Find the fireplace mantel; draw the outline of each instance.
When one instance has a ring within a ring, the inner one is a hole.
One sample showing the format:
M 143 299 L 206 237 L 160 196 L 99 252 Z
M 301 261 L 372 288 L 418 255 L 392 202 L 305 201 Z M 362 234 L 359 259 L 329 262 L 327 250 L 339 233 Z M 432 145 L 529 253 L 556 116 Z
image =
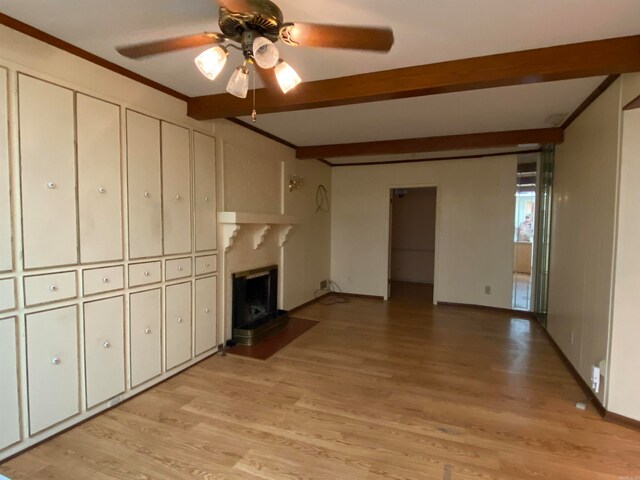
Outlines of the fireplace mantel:
M 253 247 L 255 251 L 263 244 L 268 233 L 272 230 L 277 230 L 279 246 L 282 247 L 286 241 L 289 233 L 297 221 L 295 217 L 286 215 L 260 214 L 255 213 L 233 212 L 218 212 L 218 221 L 220 225 L 224 251 L 227 252 L 233 245 L 234 240 L 241 228 L 251 228 L 254 236 Z

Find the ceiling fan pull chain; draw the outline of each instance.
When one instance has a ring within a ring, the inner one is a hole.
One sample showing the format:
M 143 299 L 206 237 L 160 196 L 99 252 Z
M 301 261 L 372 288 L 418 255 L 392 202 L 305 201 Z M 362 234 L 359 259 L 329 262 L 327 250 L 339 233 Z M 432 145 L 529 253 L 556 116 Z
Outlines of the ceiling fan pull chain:
M 256 104 L 256 82 L 257 68 L 254 64 L 253 86 L 253 110 L 251 116 L 253 122 L 255 123 L 257 119 Z

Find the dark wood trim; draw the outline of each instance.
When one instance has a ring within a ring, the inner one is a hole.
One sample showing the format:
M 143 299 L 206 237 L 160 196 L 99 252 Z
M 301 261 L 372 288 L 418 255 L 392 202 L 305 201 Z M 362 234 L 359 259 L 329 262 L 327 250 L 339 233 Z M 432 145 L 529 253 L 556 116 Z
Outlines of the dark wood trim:
M 623 110 L 629 110 L 636 109 L 640 108 L 640 96 L 637 97 L 625 106 Z
M 577 117 L 581 114 L 598 98 L 620 77 L 619 73 L 614 75 L 609 75 L 585 100 L 563 123 L 561 127 L 563 129 L 565 129 L 573 123 Z
M 372 155 L 380 155 L 414 153 L 490 148 L 513 147 L 522 144 L 555 144 L 562 143 L 564 136 L 564 131 L 560 128 L 521 130 L 497 132 L 487 132 L 471 134 L 380 141 L 345 144 L 310 146 L 300 147 L 295 151 L 298 159 L 308 159 Z
M 604 418 L 606 421 L 638 430 L 640 430 L 640 421 L 621 415 L 608 411 L 605 412 Z
M 492 312 L 506 314 L 532 320 L 536 320 L 533 312 L 510 309 L 505 308 L 481 305 L 470 304 L 466 304 L 450 302 L 442 302 L 438 301 L 437 304 L 438 307 L 442 306 L 447 307 L 464 308 L 477 310 L 490 311 Z
M 263 88 L 256 91 L 256 102 L 262 114 L 330 107 L 421 96 L 490 88 L 635 72 L 640 70 L 640 36 L 630 36 L 477 57 L 369 73 L 324 80 L 304 82 L 286 96 L 277 91 Z M 246 113 L 246 101 L 226 94 L 193 97 L 188 103 L 188 115 L 199 120 L 241 116 Z
M 536 321 L 536 323 L 545 335 L 567 369 L 589 400 L 599 414 L 604 418 L 606 414 L 606 409 L 596 395 L 591 389 L 553 338 L 545 327 Z
M 298 148 L 297 146 L 283 139 L 263 130 L 243 121 L 233 117 L 227 118 L 227 120 L 235 124 L 243 127 L 253 132 L 263 136 L 288 147 L 294 149 L 294 150 Z
M 150 87 L 181 100 L 185 102 L 189 100 L 188 96 L 154 81 L 80 48 L 20 21 L 4 14 L 0 13 L 0 24 L 22 33 L 57 48 L 119 74 Z
M 323 298 L 330 294 L 330 292 L 327 292 L 315 298 L 296 307 L 288 311 L 288 313 L 290 316 L 299 311 L 309 306 L 318 302 Z
M 321 158 L 318 159 L 314 159 L 326 165 L 332 167 L 336 165 L 330 162 L 325 159 Z
M 397 164 L 408 163 L 430 162 L 452 160 L 479 159 L 490 157 L 532 154 L 541 152 L 541 149 L 535 149 L 533 150 L 515 151 L 498 153 L 454 156 L 417 159 L 396 160 L 377 162 L 365 162 L 359 163 L 355 162 L 351 163 L 341 163 L 343 164 L 325 162 L 333 167 L 364 166 Z

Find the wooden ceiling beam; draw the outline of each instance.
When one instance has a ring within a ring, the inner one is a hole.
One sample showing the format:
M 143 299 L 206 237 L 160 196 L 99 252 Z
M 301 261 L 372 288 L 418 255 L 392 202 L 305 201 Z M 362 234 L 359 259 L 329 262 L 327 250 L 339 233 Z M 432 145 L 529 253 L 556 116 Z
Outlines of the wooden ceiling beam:
M 624 73 L 640 71 L 640 35 L 499 54 L 389 70 L 324 80 L 304 82 L 286 95 L 277 89 L 257 89 L 256 102 L 259 113 L 263 114 L 312 109 L 472 90 Z M 248 101 L 228 94 L 218 94 L 191 98 L 188 102 L 188 115 L 199 120 L 234 117 L 248 115 L 251 109 Z
M 564 138 L 564 132 L 562 128 L 540 129 L 494 132 L 444 136 L 356 143 L 299 147 L 295 150 L 298 159 L 310 159 L 376 155 L 420 153 L 443 151 L 507 147 L 534 144 L 555 144 L 562 143 Z

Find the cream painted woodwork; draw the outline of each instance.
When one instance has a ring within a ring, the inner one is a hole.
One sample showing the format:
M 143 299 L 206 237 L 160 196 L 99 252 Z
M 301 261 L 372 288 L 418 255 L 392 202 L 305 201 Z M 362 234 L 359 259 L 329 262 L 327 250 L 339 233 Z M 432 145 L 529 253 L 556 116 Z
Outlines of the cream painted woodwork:
M 0 280 L 0 312 L 16 309 L 15 279 L 11 278 Z
M 89 409 L 125 391 L 125 358 L 124 335 L 124 296 L 84 303 L 84 310 L 85 376 L 86 380 L 86 404 Z
M 207 256 L 203 256 L 195 258 L 195 271 L 196 275 L 200 275 L 212 273 L 216 272 L 217 268 L 217 255 L 211 255 Z
M 82 263 L 93 263 L 122 260 L 123 256 L 121 157 L 120 140 L 120 106 L 81 94 L 77 94 L 76 101 L 77 130 L 78 180 L 80 247 L 80 258 Z
M 0 450 L 21 440 L 21 433 L 18 385 L 18 370 L 16 318 L 0 319 L 0 438 Z
M 165 358 L 166 370 L 169 370 L 187 361 L 191 358 L 191 341 L 192 337 L 191 330 L 191 316 L 192 282 L 183 283 L 166 287 L 165 300 L 166 303 L 165 308 Z
M 161 171 L 160 134 L 160 121 L 127 109 L 127 150 L 128 184 L 129 242 L 129 258 L 136 259 L 162 255 Z
M 203 278 L 195 280 L 195 354 L 199 355 L 213 348 L 217 345 L 217 324 L 216 320 L 217 316 L 216 301 L 216 276 Z
M 0 261 L 0 271 L 11 271 L 13 266 L 12 249 L 12 234 L 10 188 L 9 145 L 8 116 L 8 73 L 6 69 L 0 67 L 0 220 Z
M 90 295 L 124 289 L 124 266 L 114 266 L 116 267 L 98 268 L 83 271 L 83 289 L 84 295 Z
M 195 131 L 193 136 L 194 150 L 195 220 L 195 247 L 198 252 L 216 249 L 216 196 L 215 186 L 216 182 L 215 169 L 215 139 Z
M 190 139 L 189 130 L 163 121 L 161 125 L 162 151 L 163 214 L 164 242 L 164 255 L 191 253 L 192 248 L 191 239 L 191 180 Z
M 129 298 L 130 318 L 130 370 L 131 388 L 135 387 L 161 374 L 161 293 L 159 288 L 153 290 L 131 294 Z
M 52 274 L 29 276 L 24 278 L 25 305 L 30 306 L 61 301 L 77 297 L 76 275 L 76 271 L 65 272 Z
M 183 278 L 190 277 L 192 274 L 192 261 L 190 257 L 188 258 L 184 258 L 171 260 L 167 260 L 165 264 L 165 277 L 167 281 Z
M 72 91 L 25 75 L 19 74 L 19 127 L 21 164 L 24 267 L 28 269 L 76 264 L 78 260 L 78 249 L 76 219 L 76 192 L 74 95 Z
M 79 413 L 79 380 L 78 347 L 77 306 L 63 308 L 27 315 L 26 322 L 29 422 L 32 435 L 72 416 Z
M 132 287 L 141 286 L 151 284 L 158 283 L 162 280 L 161 273 L 161 263 L 159 260 L 154 262 L 148 262 L 137 264 L 133 264 L 129 265 L 129 286 Z

